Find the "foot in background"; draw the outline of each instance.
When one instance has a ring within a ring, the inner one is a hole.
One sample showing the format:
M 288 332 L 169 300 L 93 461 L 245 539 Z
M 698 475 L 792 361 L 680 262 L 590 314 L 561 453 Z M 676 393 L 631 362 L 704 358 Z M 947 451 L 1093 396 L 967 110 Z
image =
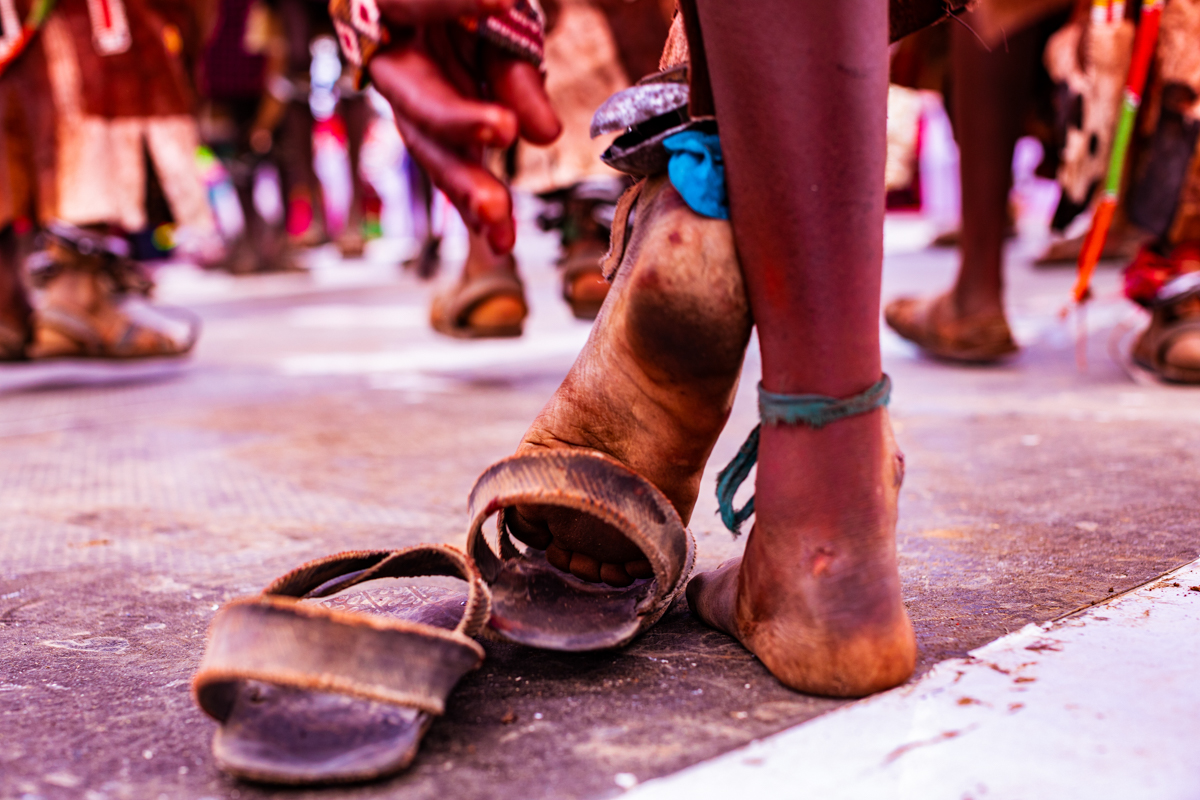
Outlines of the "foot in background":
M 199 334 L 199 320 L 177 309 L 168 313 L 145 302 L 154 287 L 150 277 L 136 264 L 128 260 L 126 242 L 121 238 L 53 222 L 48 228 L 46 248 L 31 258 L 31 281 L 37 290 L 33 340 L 28 349 L 29 357 L 37 359 L 76 357 L 123 359 L 184 355 L 192 349 Z
M 521 336 L 528 311 L 523 285 L 517 272 L 517 264 L 511 253 L 496 254 L 482 235 L 471 232 L 467 259 L 460 280 L 451 288 L 435 296 L 431 308 L 431 323 L 435 331 L 458 338 L 504 338 Z

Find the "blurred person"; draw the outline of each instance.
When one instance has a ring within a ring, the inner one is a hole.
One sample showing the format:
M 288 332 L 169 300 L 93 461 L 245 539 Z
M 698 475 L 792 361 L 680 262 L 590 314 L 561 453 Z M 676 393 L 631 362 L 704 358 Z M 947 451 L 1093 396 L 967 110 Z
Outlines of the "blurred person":
M 522 141 L 516 145 L 512 187 L 538 195 L 546 205 L 538 223 L 545 229 L 559 231 L 560 251 L 558 262 L 562 296 L 577 319 L 594 320 L 610 287 L 599 266 L 608 246 L 611 221 L 617 199 L 629 185 L 624 176 L 602 163 L 599 157 L 614 137 L 590 137 L 591 116 L 603 101 L 655 68 L 667 34 L 670 15 L 657 0 L 555 0 L 544 5 L 547 18 L 544 55 L 547 75 L 545 89 L 564 129 L 553 144 L 538 146 Z M 433 300 L 430 319 L 436 331 L 461 338 L 520 336 L 528 310 L 517 263 L 511 254 L 494 252 L 482 236 L 470 233 L 468 255 L 458 282 Z M 493 157 L 493 172 L 504 176 L 507 166 L 501 157 Z
M 310 247 L 328 241 L 330 234 L 326 217 L 324 191 L 314 166 L 314 136 L 316 123 L 327 121 L 336 114 L 344 126 L 350 173 L 351 196 L 347 221 L 334 240 L 342 256 L 348 258 L 360 257 L 364 251 L 363 212 L 367 196 L 360 163 L 361 149 L 371 118 L 370 104 L 356 85 L 349 71 L 339 62 L 325 3 L 320 0 L 275 0 L 286 47 L 286 78 L 275 82 L 277 95 L 286 100 L 276 139 L 279 155 L 281 188 L 284 198 L 288 231 L 295 246 Z
M 245 228 L 232 244 L 223 265 L 235 274 L 292 268 L 292 262 L 283 216 L 272 222 L 262 216 L 255 201 L 255 184 L 265 166 L 281 171 L 275 135 L 293 88 L 284 77 L 287 53 L 277 13 L 259 0 L 222 0 L 218 24 L 204 52 L 200 84 L 205 101 L 200 114 L 204 139 L 227 169 L 241 208 Z
M 218 246 L 214 221 L 194 158 L 198 137 L 193 112 L 192 66 L 212 20 L 206 5 L 137 0 L 106 0 L 100 7 L 81 0 L 63 0 L 56 4 L 24 51 L 8 64 L 0 81 L 4 121 L 0 184 L 0 238 L 0 287 L 7 307 L 0 315 L 0 345 L 5 359 L 69 357 L 125 358 L 182 355 L 193 346 L 199 325 L 193 320 L 169 320 L 140 302 L 153 286 L 146 273 L 130 260 L 129 235 L 147 227 L 146 187 L 152 176 L 162 190 L 185 250 L 207 254 Z M 13 237 L 14 223 L 39 227 L 46 246 L 30 258 L 31 281 L 39 290 L 35 305 L 30 303 Z
M 990 363 L 1017 352 L 1003 306 L 1003 245 L 1011 229 L 1009 194 L 1012 184 L 1012 160 L 1017 140 L 1049 116 L 1050 82 L 1041 61 L 1048 37 L 1063 25 L 1063 2 L 1036 0 L 1023 3 L 997 3 L 1002 7 L 1019 7 L 1022 12 L 1017 25 L 988 15 L 988 3 L 963 16 L 963 24 L 948 26 L 947 104 L 960 153 L 962 220 L 958 241 L 960 264 L 954 286 L 947 292 L 924 298 L 902 297 L 887 303 L 884 317 L 891 328 L 929 354 L 948 360 L 969 363 Z M 1004 40 L 980 40 L 978 31 L 1003 30 Z M 1054 169 L 1058 154 L 1050 147 L 1042 168 Z
M 1042 5 L 1044 16 L 1019 32 L 1007 31 L 1007 49 L 989 49 L 967 28 L 951 28 L 952 116 L 961 152 L 963 212 L 960 269 L 952 291 L 929 298 L 900 298 L 888 304 L 885 314 L 889 326 L 933 356 L 966 363 L 990 363 L 1017 352 L 1003 309 L 1003 245 L 1013 149 L 1031 114 L 1038 116 L 1037 100 L 1047 96 L 1045 79 L 1056 85 L 1057 147 L 1046 154 L 1063 191 L 1053 225 L 1061 229 L 1079 214 L 1090 211 L 1108 167 L 1120 102 L 1132 53 L 1136 6 L 1119 6 L 1121 16 L 1108 21 L 1094 18 L 1090 2 L 1079 1 L 1065 25 L 1051 2 Z M 1200 280 L 1187 277 L 1200 269 L 1200 226 L 1196 222 L 1196 139 L 1200 124 L 1200 71 L 1191 52 L 1200 34 L 1200 6 L 1191 0 L 1174 0 L 1164 13 L 1156 57 L 1158 79 L 1148 85 L 1115 222 L 1103 252 L 1105 259 L 1138 254 L 1126 271 L 1125 295 L 1151 312 L 1151 322 L 1134 344 L 1133 360 L 1156 375 L 1175 382 L 1200 384 Z M 1066 256 L 1077 261 L 1080 242 L 1069 240 L 1052 247 L 1045 259 Z M 987 4 L 968 18 L 977 30 L 989 28 L 977 21 Z
M 1177 383 L 1200 385 L 1200 48 L 1200 3 L 1195 0 L 1171 0 L 1163 10 L 1156 56 L 1157 78 L 1151 86 L 1140 125 L 1145 136 L 1130 175 L 1131 185 L 1126 194 L 1126 213 L 1131 222 L 1152 236 L 1125 270 L 1124 281 L 1125 296 L 1151 313 L 1150 322 L 1134 343 L 1132 356 L 1135 362 L 1161 379 Z

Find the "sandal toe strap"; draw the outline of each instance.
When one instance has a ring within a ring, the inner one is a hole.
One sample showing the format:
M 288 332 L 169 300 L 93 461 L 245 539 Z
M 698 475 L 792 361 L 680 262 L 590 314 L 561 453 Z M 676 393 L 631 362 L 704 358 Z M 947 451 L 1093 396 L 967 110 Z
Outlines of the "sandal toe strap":
M 353 551 L 309 562 L 275 581 L 262 595 L 236 600 L 221 609 L 210 626 L 206 651 L 192 685 L 197 702 L 205 712 L 221 722 L 229 716 L 241 682 L 253 680 L 313 691 L 337 693 L 414 709 L 435 715 L 443 714 L 445 699 L 464 674 L 481 665 L 485 651 L 470 637 L 481 630 L 490 612 L 490 594 L 477 569 L 462 552 L 444 545 L 423 545 L 396 551 Z M 418 577 L 435 575 L 466 579 L 469 588 L 462 619 L 454 631 L 394 617 L 347 612 L 301 601 L 310 598 L 329 596 L 357 584 L 380 578 Z
M 510 538 L 501 515 L 499 526 L 499 553 L 494 552 L 483 532 L 484 524 L 490 516 L 512 506 L 528 504 L 568 508 L 591 515 L 617 529 L 642 551 L 653 569 L 654 581 L 633 610 L 638 619 L 655 621 L 678 594 L 692 568 L 695 552 L 693 539 L 669 500 L 649 481 L 608 456 L 590 450 L 546 450 L 519 454 L 498 462 L 483 473 L 470 494 L 467 511 L 471 520 L 466 549 L 489 584 L 499 581 L 503 572 L 527 560 Z M 563 609 L 569 601 L 560 598 L 546 603 L 561 603 Z M 547 619 L 554 617 L 554 609 L 546 608 Z M 612 641 L 596 647 L 617 645 L 624 642 Z M 493 628 L 503 621 L 493 618 Z M 578 649 L 590 649 L 581 643 Z M 593 591 L 580 587 L 582 593 Z

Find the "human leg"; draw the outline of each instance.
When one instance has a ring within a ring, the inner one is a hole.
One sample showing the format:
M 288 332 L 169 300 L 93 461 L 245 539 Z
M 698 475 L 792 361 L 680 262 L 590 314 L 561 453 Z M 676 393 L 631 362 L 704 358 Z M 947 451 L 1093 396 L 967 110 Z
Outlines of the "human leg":
M 1008 225 L 1008 197 L 1011 186 L 1013 152 L 1023 126 L 1023 117 L 1033 86 L 1041 39 L 1033 29 L 1011 35 L 1007 49 L 986 49 L 966 27 L 956 26 L 951 29 L 952 97 L 950 102 L 959 149 L 962 192 L 962 219 L 959 272 L 950 292 L 928 299 L 900 298 L 887 305 L 887 321 L 899 333 L 935 355 L 962 361 L 990 361 L 1016 351 L 1003 309 L 1003 247 Z
M 874 0 L 821 4 L 772 0 L 753 4 L 701 2 L 699 14 L 726 164 L 732 223 L 763 358 L 763 388 L 775 393 L 813 393 L 840 398 L 858 395 L 881 378 L 878 323 L 884 201 L 883 176 L 887 74 L 887 4 Z M 693 609 L 707 622 L 736 636 L 784 683 L 801 691 L 853 697 L 897 685 L 910 675 L 915 663 L 915 638 L 901 599 L 895 548 L 896 501 L 903 468 L 885 412 L 876 410 L 816 428 L 768 424 L 761 429 L 755 523 L 743 557 L 695 579 L 687 592 Z
M 339 111 L 344 121 L 347 137 L 347 151 L 351 180 L 351 201 L 345 229 L 337 237 L 337 245 L 342 256 L 348 258 L 361 257 L 365 249 L 365 235 L 363 230 L 365 194 L 360 157 L 371 117 L 370 105 L 363 94 L 343 98 L 339 103 Z

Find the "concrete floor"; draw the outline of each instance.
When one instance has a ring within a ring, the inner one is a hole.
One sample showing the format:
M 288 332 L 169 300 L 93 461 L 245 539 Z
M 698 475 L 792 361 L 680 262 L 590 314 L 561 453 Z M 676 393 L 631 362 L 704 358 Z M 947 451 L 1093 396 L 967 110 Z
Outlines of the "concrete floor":
M 484 668 L 463 680 L 408 773 L 383 783 L 344 789 L 283 792 L 233 781 L 215 769 L 208 750 L 214 724 L 193 705 L 187 685 L 202 652 L 206 624 L 221 602 L 251 592 L 306 559 L 344 549 L 401 546 L 424 541 L 464 542 L 466 493 L 481 469 L 507 453 L 562 377 L 588 331 L 558 301 L 549 240 L 527 229 L 520 245 L 534 312 L 523 340 L 475 344 L 437 338 L 423 322 L 430 289 L 379 260 L 348 265 L 317 257 L 313 273 L 233 280 L 178 270 L 162 275 L 161 296 L 199 311 L 207 326 L 195 357 L 187 367 L 121 375 L 20 365 L 0 373 L 0 798 L 376 798 L 608 797 L 635 781 L 663 776 L 840 707 L 841 703 L 788 692 L 731 639 L 702 627 L 681 603 L 652 631 L 621 652 L 586 656 L 546 653 L 490 643 Z M 1121 366 L 1120 349 L 1136 319 L 1116 296 L 1116 269 L 1103 269 L 1091 311 L 1087 372 L 1078 370 L 1071 328 L 1057 318 L 1072 276 L 1029 267 L 1032 245 L 1017 243 L 1010 258 L 1010 308 L 1023 354 L 1003 367 L 964 370 L 925 360 L 890 334 L 884 338 L 885 366 L 896 382 L 892 413 L 908 465 L 898 533 L 904 591 L 922 648 L 919 674 L 1014 631 L 1104 600 L 1195 559 L 1200 551 L 1200 390 L 1157 385 Z M 740 550 L 715 517 L 714 477 L 754 425 L 757 354 L 751 353 L 734 415 L 715 452 L 693 522 L 702 570 Z M 899 219 L 885 270 L 885 297 L 946 286 L 956 264 L 952 251 L 905 251 Z

